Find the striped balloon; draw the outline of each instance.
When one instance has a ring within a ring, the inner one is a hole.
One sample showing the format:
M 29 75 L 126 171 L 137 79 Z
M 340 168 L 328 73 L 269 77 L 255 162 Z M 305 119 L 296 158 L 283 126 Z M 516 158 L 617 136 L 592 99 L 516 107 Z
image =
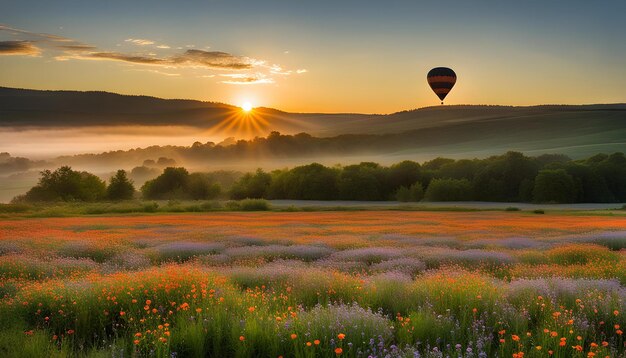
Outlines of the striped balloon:
M 440 99 L 442 104 L 444 99 L 453 87 L 456 81 L 456 74 L 452 69 L 444 67 L 437 67 L 430 70 L 427 75 L 427 80 L 430 86 L 435 93 Z

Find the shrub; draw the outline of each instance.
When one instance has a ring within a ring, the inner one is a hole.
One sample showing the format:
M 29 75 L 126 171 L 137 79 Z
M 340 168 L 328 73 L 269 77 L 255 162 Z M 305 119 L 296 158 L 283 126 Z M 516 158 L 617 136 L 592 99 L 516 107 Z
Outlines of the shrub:
M 465 179 L 433 179 L 430 183 L 426 191 L 425 196 L 426 200 L 431 201 L 464 201 L 471 200 L 472 196 L 472 191 L 470 182 Z
M 396 200 L 403 202 L 417 202 L 422 200 L 424 196 L 424 191 L 422 186 L 418 181 L 408 188 L 404 186 L 400 187 L 396 192 Z
M 263 199 L 246 199 L 239 201 L 230 201 L 225 204 L 225 206 L 228 210 L 237 211 L 266 211 L 270 210 L 269 202 Z

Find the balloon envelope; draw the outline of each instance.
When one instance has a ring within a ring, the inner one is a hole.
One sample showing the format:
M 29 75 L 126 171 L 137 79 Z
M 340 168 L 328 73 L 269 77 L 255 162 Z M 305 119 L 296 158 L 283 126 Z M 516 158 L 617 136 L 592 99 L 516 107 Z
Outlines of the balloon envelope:
M 437 67 L 430 70 L 427 75 L 427 80 L 431 88 L 440 99 L 442 102 L 444 99 L 453 87 L 456 81 L 456 74 L 452 69 L 444 67 Z

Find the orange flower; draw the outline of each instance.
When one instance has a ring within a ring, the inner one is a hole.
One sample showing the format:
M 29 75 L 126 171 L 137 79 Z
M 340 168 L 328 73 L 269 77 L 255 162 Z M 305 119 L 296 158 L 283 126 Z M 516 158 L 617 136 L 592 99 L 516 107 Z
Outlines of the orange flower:
M 617 316 L 619 315 L 619 311 L 618 310 L 614 310 L 613 313 L 616 317 Z
M 251 313 L 255 311 L 255 307 L 253 306 L 252 306 L 248 308 L 248 311 Z
M 345 339 L 345 334 L 341 333 L 339 333 L 337 337 L 338 337 L 339 340 L 341 340 Z
M 314 342 L 312 342 L 316 345 L 319 345 L 320 344 L 320 340 L 316 340 L 318 339 L 314 340 Z
M 137 333 L 136 332 L 134 336 L 137 337 L 141 337 L 142 335 L 142 333 L 138 332 Z
M 145 301 L 146 306 L 147 305 L 151 305 L 152 301 L 148 299 L 148 300 Z
M 295 340 L 297 338 L 297 334 L 293 333 L 290 335 L 290 336 L 292 340 Z
M 245 338 L 242 334 L 239 338 L 239 340 L 243 342 L 245 339 Z
M 512 340 L 517 342 L 518 341 L 520 340 L 520 337 L 516 335 L 512 335 Z
M 202 312 L 202 308 L 197 308 L 196 311 L 197 313 L 201 313 Z
M 132 342 L 136 345 L 138 345 L 140 342 L 140 340 L 137 340 L 137 339 Z
M 70 335 L 75 333 L 75 331 L 71 329 L 67 331 L 67 334 Z
M 342 348 L 336 348 L 334 351 L 336 355 L 341 355 L 343 352 Z
M 120 316 L 124 316 L 126 313 L 124 311 L 120 311 Z

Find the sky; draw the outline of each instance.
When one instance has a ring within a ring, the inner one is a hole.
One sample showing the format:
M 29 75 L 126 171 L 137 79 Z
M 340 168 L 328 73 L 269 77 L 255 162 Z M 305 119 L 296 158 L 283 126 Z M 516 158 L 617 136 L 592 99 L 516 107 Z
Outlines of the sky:
M 325 1 L 243 1 L 239 0 L 101 1 L 73 0 L 41 1 L 0 1 L 0 86 L 42 89 L 100 90 L 128 94 L 141 94 L 167 98 L 185 98 L 270 107 L 292 112 L 337 112 L 386 113 L 438 104 L 439 100 L 428 87 L 425 74 L 433 67 L 444 66 L 454 69 L 458 77 L 456 85 L 446 99 L 446 104 L 491 104 L 514 105 L 609 103 L 626 102 L 626 20 L 626 1 L 394 1 Z

